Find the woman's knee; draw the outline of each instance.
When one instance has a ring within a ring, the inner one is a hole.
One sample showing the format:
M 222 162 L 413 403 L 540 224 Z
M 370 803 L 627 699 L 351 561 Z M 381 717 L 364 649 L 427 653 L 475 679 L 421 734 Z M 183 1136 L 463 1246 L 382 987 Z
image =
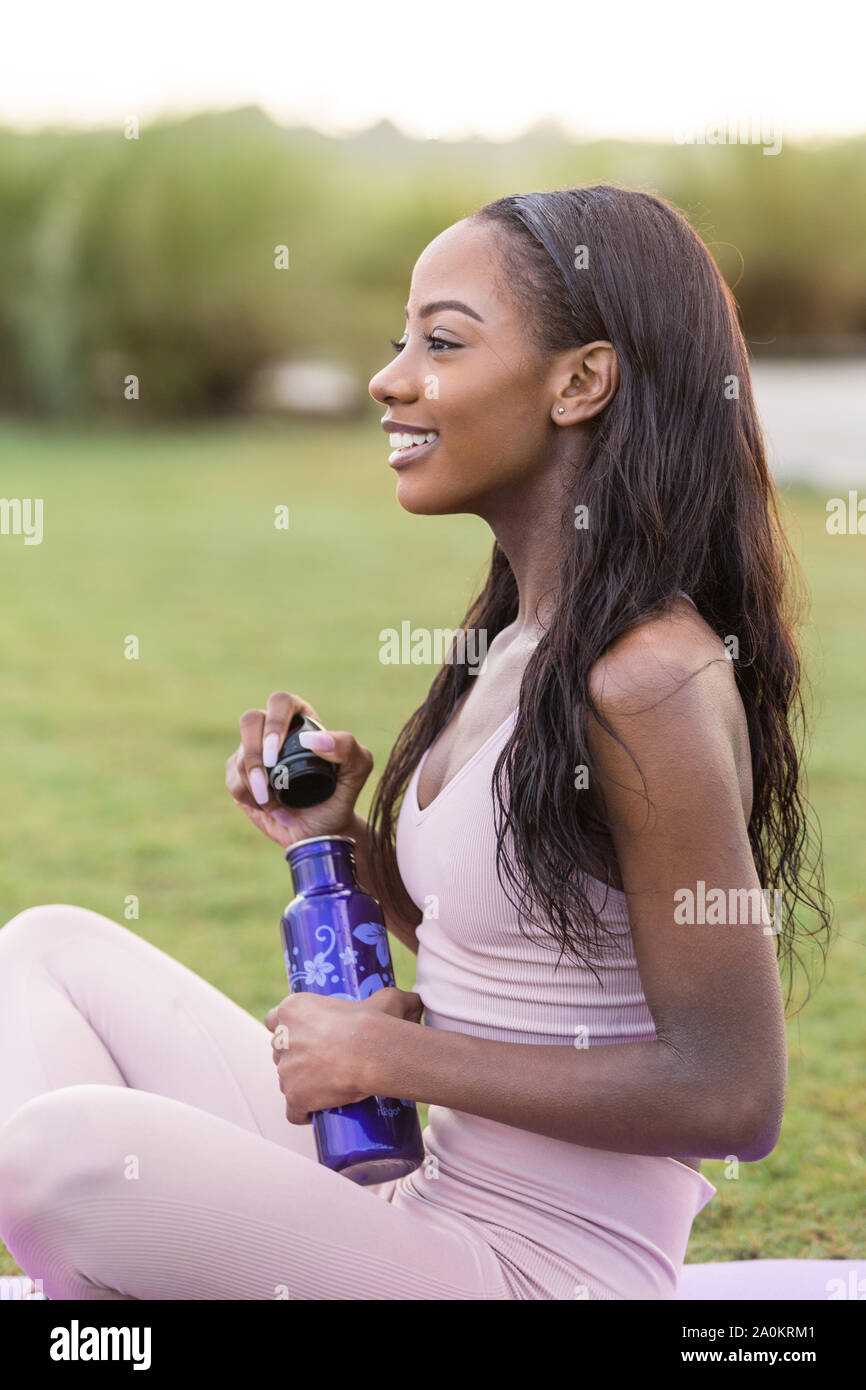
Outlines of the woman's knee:
M 117 1095 L 126 1094 L 126 1088 L 102 1084 L 80 1084 L 48 1091 L 27 1100 L 12 1113 L 0 1127 L 0 1235 L 29 1215 L 44 1214 L 57 1204 L 93 1194 L 123 1171 L 120 1139 L 114 1122 Z
M 71 932 L 84 928 L 91 930 L 101 925 L 104 930 L 121 925 L 98 913 L 76 904 L 38 904 L 24 909 L 6 922 L 0 929 L 0 948 L 30 950 L 55 941 L 68 939 Z

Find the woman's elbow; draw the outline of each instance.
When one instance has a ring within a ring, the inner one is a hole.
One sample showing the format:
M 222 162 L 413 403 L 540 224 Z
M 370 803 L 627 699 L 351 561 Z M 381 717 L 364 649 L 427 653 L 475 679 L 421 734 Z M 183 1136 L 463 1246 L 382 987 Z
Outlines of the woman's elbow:
M 734 1157 L 745 1162 L 755 1162 L 767 1157 L 776 1147 L 781 1131 L 785 1100 L 784 1090 L 773 1087 L 761 1093 L 753 1086 L 740 1088 L 736 1096 L 716 1091 L 711 1087 L 704 1087 L 705 1098 L 712 1097 L 706 1117 L 707 1145 L 703 1157 L 727 1159 Z
M 767 1157 L 776 1147 L 781 1133 L 784 1099 L 779 1103 L 765 1107 L 757 1114 L 753 1115 L 751 1124 L 744 1127 L 744 1136 L 738 1156 L 744 1161 L 753 1162 Z
M 744 1162 L 755 1162 L 765 1158 L 774 1150 L 780 1137 L 784 1107 L 784 1095 L 749 1107 L 743 1112 L 737 1113 L 738 1108 L 733 1103 L 728 1109 L 728 1123 L 716 1129 L 716 1134 L 724 1132 L 728 1139 L 727 1157 L 733 1156 Z M 736 1115 L 736 1122 L 731 1124 L 730 1119 Z

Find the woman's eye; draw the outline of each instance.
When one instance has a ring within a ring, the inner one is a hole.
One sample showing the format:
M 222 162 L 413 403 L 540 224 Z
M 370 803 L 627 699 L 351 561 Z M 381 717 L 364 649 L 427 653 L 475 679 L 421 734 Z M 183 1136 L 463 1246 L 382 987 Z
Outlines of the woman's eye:
M 434 335 L 424 334 L 423 337 L 431 346 L 435 345 L 450 349 L 456 348 L 457 346 L 439 338 Z M 397 354 L 406 346 L 405 340 L 397 340 L 390 339 L 391 346 Z

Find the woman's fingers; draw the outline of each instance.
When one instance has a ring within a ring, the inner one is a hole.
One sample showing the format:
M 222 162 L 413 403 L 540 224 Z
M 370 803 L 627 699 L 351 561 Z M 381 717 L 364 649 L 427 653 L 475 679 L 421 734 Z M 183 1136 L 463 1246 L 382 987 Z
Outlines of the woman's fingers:
M 297 712 L 308 715 L 318 723 L 322 723 L 310 704 L 294 693 L 283 691 L 272 692 L 268 699 L 263 728 L 262 757 L 263 765 L 267 770 L 276 764 L 280 749 L 285 740 L 291 722 Z
M 373 753 L 347 731 L 310 732 L 304 735 L 304 743 L 326 761 L 339 765 L 335 790 L 325 802 L 311 807 L 295 808 L 283 805 L 278 792 L 273 790 L 270 783 L 273 767 L 297 713 L 307 714 L 320 726 L 323 721 L 310 703 L 292 692 L 276 691 L 269 697 L 266 710 L 250 708 L 240 718 L 241 745 L 226 761 L 226 785 L 234 801 L 266 836 L 285 847 L 297 840 L 319 834 L 344 834 L 353 817 L 354 804 L 374 765 Z M 318 749 L 314 745 L 321 736 L 334 747 Z
M 294 697 L 289 692 L 279 691 L 271 694 L 268 699 L 263 729 L 262 757 L 264 768 L 270 768 L 275 764 L 281 747 L 285 739 L 288 728 L 295 711 Z
M 370 994 L 364 1001 L 366 1007 L 420 1024 L 425 1006 L 419 994 L 413 991 L 405 991 L 397 987 L 385 987 Z
M 233 799 L 240 804 L 252 806 L 256 804 L 253 800 L 243 775 L 243 748 L 241 744 L 226 761 L 226 785 Z
M 259 806 L 265 806 L 270 799 L 270 791 L 262 760 L 262 737 L 265 719 L 265 713 L 259 709 L 248 709 L 240 717 L 241 744 L 243 752 L 243 774 L 254 799 Z
M 355 793 L 362 787 L 374 765 L 372 751 L 360 744 L 350 731 L 325 729 L 321 732 L 311 731 L 302 735 L 304 746 L 308 747 L 323 759 L 340 765 L 339 781 L 342 786 Z M 329 748 L 316 746 L 319 742 L 329 738 L 334 745 Z

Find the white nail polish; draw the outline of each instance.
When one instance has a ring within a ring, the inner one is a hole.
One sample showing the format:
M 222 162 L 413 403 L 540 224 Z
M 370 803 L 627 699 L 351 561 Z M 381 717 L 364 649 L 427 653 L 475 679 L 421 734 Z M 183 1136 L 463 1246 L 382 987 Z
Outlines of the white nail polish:
M 265 739 L 263 745 L 263 760 L 265 767 L 271 768 L 276 762 L 279 750 L 279 738 L 277 734 L 271 733 Z
M 298 742 L 304 747 L 312 750 L 323 751 L 333 751 L 335 747 L 335 741 L 332 735 L 325 731 L 306 731 L 298 734 Z
M 266 804 L 269 799 L 270 794 L 264 773 L 261 768 L 254 768 L 250 774 L 250 784 L 255 800 L 261 805 Z

